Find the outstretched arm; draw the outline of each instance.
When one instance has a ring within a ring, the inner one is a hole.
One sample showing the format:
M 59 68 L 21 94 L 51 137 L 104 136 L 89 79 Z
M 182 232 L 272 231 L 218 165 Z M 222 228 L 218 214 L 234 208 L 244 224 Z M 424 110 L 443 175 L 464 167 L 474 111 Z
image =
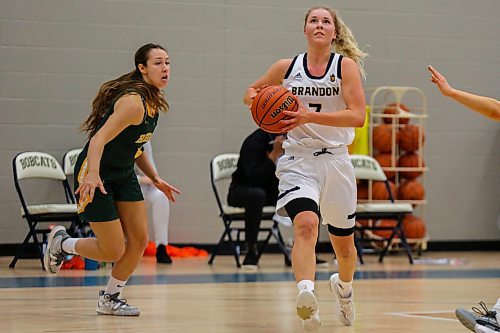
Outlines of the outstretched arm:
M 149 179 L 151 179 L 152 184 L 165 194 L 170 201 L 175 202 L 175 194 L 181 194 L 181 192 L 176 188 L 172 186 L 166 182 L 159 176 L 157 171 L 155 167 L 151 162 L 148 156 L 146 151 L 136 159 L 135 163 Z
M 494 120 L 500 121 L 500 103 L 498 100 L 488 97 L 473 94 L 453 88 L 448 83 L 445 77 L 430 65 L 429 64 L 428 69 L 431 73 L 431 81 L 436 84 L 443 95 L 451 98 L 470 109 Z

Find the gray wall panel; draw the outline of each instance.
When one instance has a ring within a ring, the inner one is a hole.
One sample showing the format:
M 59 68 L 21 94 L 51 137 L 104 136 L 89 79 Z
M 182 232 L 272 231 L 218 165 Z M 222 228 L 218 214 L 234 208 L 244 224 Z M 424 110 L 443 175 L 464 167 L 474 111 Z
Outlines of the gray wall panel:
M 172 59 L 172 80 L 166 92 L 172 112 L 161 116 L 153 142 L 158 168 L 166 180 L 179 187 L 183 193 L 172 207 L 170 242 L 215 243 L 222 232 L 209 182 L 209 161 L 217 153 L 238 151 L 242 140 L 255 128 L 248 109 L 240 102 L 245 89 L 280 58 L 291 57 L 304 50 L 303 21 L 306 7 L 317 2 L 298 0 L 206 0 L 175 1 L 171 0 L 43 0 L 1 0 L 0 5 L 0 186 L 2 190 L 0 197 L 0 243 L 19 243 L 28 228 L 19 216 L 19 205 L 12 182 L 11 159 L 18 152 L 28 150 L 44 150 L 60 159 L 66 150 L 83 145 L 85 136 L 77 129 L 89 114 L 92 100 L 101 84 L 131 70 L 134 50 L 146 42 L 158 42 L 167 47 Z M 421 1 L 397 0 L 359 1 L 340 0 L 335 2 L 340 14 L 356 35 L 359 43 L 371 56 L 366 59 L 367 89 L 382 85 L 399 85 L 420 87 L 427 95 L 429 108 L 425 160 L 430 170 L 425 179 L 428 205 L 419 209 L 425 216 L 431 240 L 499 239 L 500 234 L 495 225 L 500 208 L 500 124 L 488 120 L 441 96 L 429 81 L 426 64 L 434 64 L 458 88 L 498 98 L 500 88 L 499 61 L 500 2 L 496 0 L 425 0 Z M 286 238 L 292 237 L 290 230 L 285 230 Z

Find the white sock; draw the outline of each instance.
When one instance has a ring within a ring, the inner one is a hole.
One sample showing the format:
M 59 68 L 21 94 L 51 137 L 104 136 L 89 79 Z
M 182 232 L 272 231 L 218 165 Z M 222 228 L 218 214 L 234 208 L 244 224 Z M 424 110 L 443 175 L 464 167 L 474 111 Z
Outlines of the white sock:
M 346 298 L 350 297 L 352 292 L 352 282 L 354 281 L 347 282 L 341 281 L 339 277 L 338 281 L 339 291 L 341 297 Z
M 314 291 L 314 281 L 308 280 L 302 280 L 297 283 L 297 287 L 299 291 L 305 290 Z
M 105 289 L 105 294 L 114 295 L 112 294 L 118 293 L 122 294 L 121 293 L 127 281 L 118 280 L 112 276 L 111 275 L 107 285 Z
M 76 250 L 75 249 L 77 241 L 81 238 L 68 238 L 62 242 L 61 246 L 64 252 L 71 254 L 77 254 Z

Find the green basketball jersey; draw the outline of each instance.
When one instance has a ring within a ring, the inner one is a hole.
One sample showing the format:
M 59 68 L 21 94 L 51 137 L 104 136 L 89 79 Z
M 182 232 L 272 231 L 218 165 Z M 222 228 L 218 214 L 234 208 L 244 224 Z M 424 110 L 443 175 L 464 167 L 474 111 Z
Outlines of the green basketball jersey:
M 113 139 L 105 145 L 100 163 L 100 175 L 102 179 L 110 180 L 125 177 L 134 172 L 134 161 L 142 152 L 142 148 L 143 144 L 149 141 L 156 126 L 159 116 L 159 112 L 156 112 L 154 116 L 150 115 L 151 106 L 147 105 L 143 97 L 142 99 L 144 107 L 144 117 L 142 123 L 138 125 L 131 125 L 126 128 Z M 97 129 L 101 128 L 113 113 L 115 103 L 111 104 Z M 79 162 L 74 166 L 80 168 L 87 155 L 89 143 L 88 141 L 79 157 Z M 80 170 L 75 170 L 77 176 Z

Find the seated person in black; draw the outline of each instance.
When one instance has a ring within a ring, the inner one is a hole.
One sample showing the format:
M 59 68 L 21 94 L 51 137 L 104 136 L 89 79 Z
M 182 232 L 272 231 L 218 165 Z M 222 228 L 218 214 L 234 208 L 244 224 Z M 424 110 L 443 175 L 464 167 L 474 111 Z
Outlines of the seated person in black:
M 275 174 L 277 161 L 284 152 L 282 145 L 284 139 L 284 135 L 272 134 L 268 133 L 259 128 L 256 130 L 245 139 L 242 145 L 236 171 L 232 174 L 232 180 L 228 194 L 228 204 L 232 206 L 245 208 L 245 236 L 247 247 L 247 252 L 242 266 L 250 267 L 258 265 L 257 238 L 260 227 L 262 214 L 264 206 L 272 206 L 276 205 L 278 194 L 278 180 Z

